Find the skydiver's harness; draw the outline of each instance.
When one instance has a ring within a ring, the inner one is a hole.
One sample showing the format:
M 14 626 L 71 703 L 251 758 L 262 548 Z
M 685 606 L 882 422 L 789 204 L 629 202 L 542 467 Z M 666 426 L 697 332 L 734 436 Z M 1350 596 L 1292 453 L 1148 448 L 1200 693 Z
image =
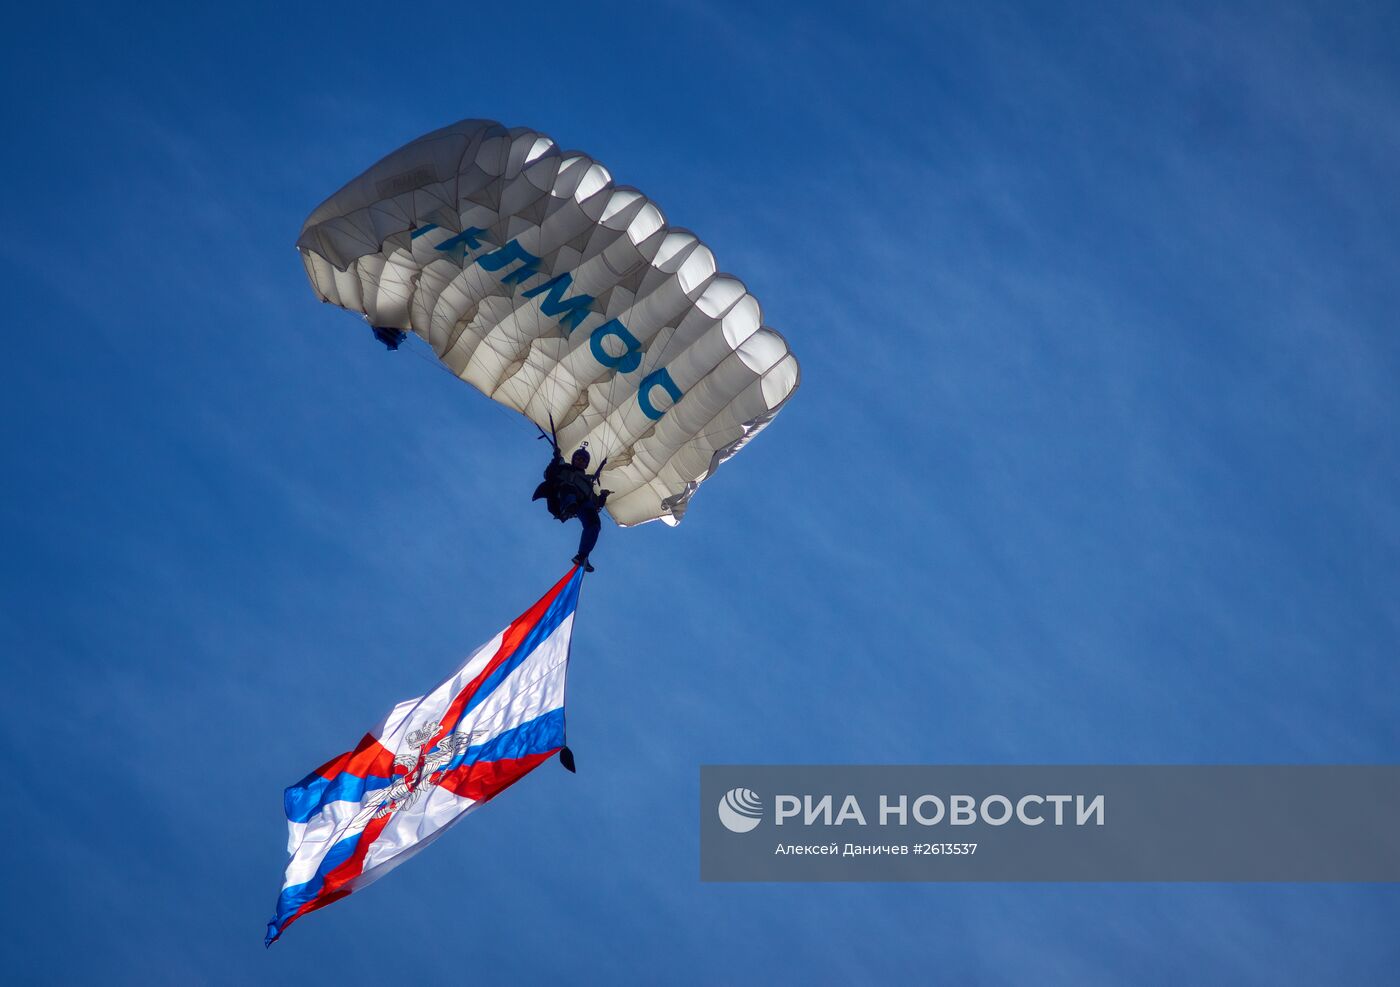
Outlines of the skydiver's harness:
M 600 481 L 600 475 L 607 462 L 606 456 L 592 474 L 564 461 L 557 441 L 551 416 L 551 433 L 546 433 L 540 428 L 541 437 L 551 440 L 554 457 L 544 472 L 544 479 L 535 490 L 531 500 L 545 499 L 549 511 L 558 521 L 565 522 L 577 516 L 582 507 L 601 508 L 604 500 L 597 495 L 595 488 Z

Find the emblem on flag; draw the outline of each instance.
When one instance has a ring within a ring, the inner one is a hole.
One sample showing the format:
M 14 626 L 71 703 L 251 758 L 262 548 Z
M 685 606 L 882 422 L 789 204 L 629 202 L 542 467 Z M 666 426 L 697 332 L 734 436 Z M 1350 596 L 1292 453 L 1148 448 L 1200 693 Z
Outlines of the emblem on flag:
M 533 606 L 475 652 L 455 673 L 427 694 L 398 704 L 383 723 L 365 735 L 354 749 L 328 762 L 284 792 L 291 855 L 274 918 L 269 922 L 266 941 L 269 946 L 298 918 L 372 883 L 431 843 L 451 826 L 565 747 L 564 694 L 569 645 L 584 570 L 575 567 Z

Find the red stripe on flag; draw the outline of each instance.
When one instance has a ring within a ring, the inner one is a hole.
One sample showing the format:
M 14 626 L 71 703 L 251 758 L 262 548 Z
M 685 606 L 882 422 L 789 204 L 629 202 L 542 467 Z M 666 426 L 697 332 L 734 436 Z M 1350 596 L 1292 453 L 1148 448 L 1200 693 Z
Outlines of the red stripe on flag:
M 480 802 L 488 800 L 509 787 L 538 765 L 558 752 L 560 748 L 556 747 L 547 751 L 518 758 L 465 764 L 443 774 L 438 783 L 440 787 L 456 795 Z
M 393 772 L 394 754 L 386 748 L 382 744 L 372 733 L 366 733 L 355 749 L 332 759 L 313 773 L 330 780 L 342 773 L 348 773 L 356 777 L 363 778 L 370 776 L 383 777 Z
M 371 820 L 362 833 L 351 856 L 324 876 L 321 889 L 314 898 L 302 905 L 279 929 L 279 937 L 295 921 L 304 915 L 316 910 L 350 894 L 352 889 L 345 886 L 361 874 L 365 857 L 369 849 L 392 818 L 392 813 Z
M 465 687 L 454 698 L 441 720 L 441 726 L 436 735 L 420 749 L 426 752 L 445 736 L 454 730 L 466 705 L 485 679 L 489 677 L 497 668 L 511 657 L 528 634 L 540 621 L 549 607 L 572 578 L 578 567 L 575 566 L 543 597 L 509 626 L 504 633 L 501 645 L 483 670 Z

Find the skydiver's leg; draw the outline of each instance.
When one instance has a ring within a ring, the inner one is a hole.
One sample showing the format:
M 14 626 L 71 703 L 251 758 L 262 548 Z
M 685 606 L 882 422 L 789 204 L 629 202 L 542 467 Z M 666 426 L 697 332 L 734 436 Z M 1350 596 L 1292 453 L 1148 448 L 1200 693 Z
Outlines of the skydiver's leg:
M 577 559 L 581 559 L 586 563 L 598 540 L 601 528 L 600 516 L 596 510 L 589 508 L 581 508 L 577 515 L 582 525 L 582 531 Z

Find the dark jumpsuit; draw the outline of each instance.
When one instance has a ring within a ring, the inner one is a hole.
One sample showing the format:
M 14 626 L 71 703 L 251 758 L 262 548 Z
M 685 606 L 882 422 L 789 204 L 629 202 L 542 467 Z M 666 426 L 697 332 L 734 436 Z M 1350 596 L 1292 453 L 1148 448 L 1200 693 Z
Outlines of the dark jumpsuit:
M 579 544 L 578 557 L 586 560 L 597 543 L 601 529 L 600 509 L 603 501 L 594 491 L 594 479 L 587 471 L 565 461 L 557 450 L 553 459 L 544 472 L 545 481 L 537 488 L 534 499 L 545 497 L 551 513 L 561 521 L 577 516 L 583 528 Z

